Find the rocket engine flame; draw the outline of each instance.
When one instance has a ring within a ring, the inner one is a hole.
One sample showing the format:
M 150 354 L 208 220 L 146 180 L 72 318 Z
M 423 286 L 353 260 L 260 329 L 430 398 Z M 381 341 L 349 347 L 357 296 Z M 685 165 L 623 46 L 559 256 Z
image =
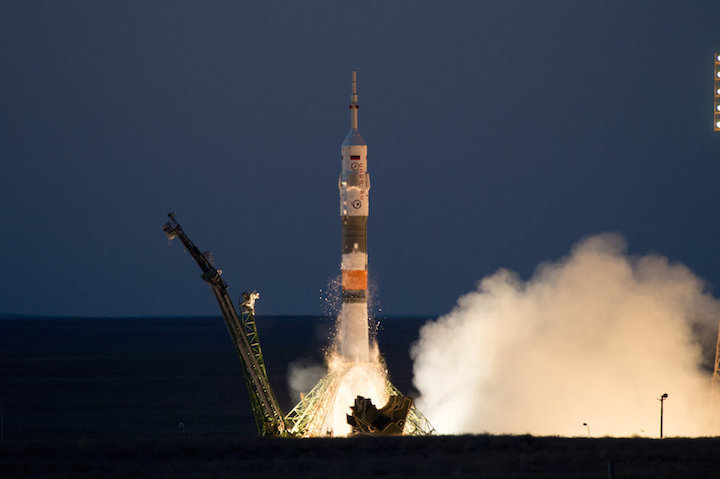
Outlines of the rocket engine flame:
M 348 361 L 341 355 L 331 353 L 328 359 L 329 374 L 337 374 L 339 378 L 332 409 L 324 426 L 324 430 L 331 431 L 333 436 L 348 436 L 351 432 L 351 427 L 347 421 L 347 415 L 357 396 L 368 397 L 374 404 L 382 406 L 387 402 L 389 397 L 387 391 L 387 374 L 379 360 L 379 352 L 375 344 L 371 351 L 371 360 L 366 362 Z

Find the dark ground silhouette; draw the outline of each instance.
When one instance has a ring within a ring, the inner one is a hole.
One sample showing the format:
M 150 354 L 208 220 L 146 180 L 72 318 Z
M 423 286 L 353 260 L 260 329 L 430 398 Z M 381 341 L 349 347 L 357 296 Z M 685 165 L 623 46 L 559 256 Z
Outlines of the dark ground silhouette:
M 107 319 L 15 319 L 0 319 L 0 400 L 2 404 L 2 440 L 0 444 L 0 477 L 295 477 L 398 477 L 607 478 L 610 462 L 617 478 L 646 477 L 661 478 L 720 477 L 720 438 L 682 439 L 651 439 L 571 438 L 516 436 L 443 436 L 423 438 L 275 439 L 256 437 L 239 363 L 221 318 Z M 293 406 L 286 386 L 287 363 L 300 359 L 319 363 L 333 323 L 329 318 L 258 317 L 258 324 L 270 379 L 284 410 Z M 411 391 L 411 363 L 407 350 L 424 318 L 381 320 L 380 347 L 386 357 L 392 380 L 402 391 Z

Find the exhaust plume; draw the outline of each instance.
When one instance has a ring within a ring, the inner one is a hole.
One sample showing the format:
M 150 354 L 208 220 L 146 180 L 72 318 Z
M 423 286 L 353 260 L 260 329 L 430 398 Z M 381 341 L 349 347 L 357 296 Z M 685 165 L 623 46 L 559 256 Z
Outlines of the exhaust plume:
M 704 283 L 686 267 L 655 254 L 638 257 L 627 255 L 625 240 L 618 234 L 603 234 L 583 239 L 566 258 L 541 264 L 531 279 L 524 281 L 511 271 L 501 270 L 479 282 L 477 290 L 460 297 L 453 311 L 424 325 L 411 351 L 414 362 L 414 383 L 421 395 L 417 403 L 440 433 L 520 433 L 578 436 L 587 434 L 583 423 L 587 423 L 595 436 L 658 436 L 660 395 L 669 393 L 665 405 L 664 434 L 690 436 L 720 434 L 715 409 L 710 407 L 710 372 L 702 364 L 712 363 L 720 303 L 704 290 Z

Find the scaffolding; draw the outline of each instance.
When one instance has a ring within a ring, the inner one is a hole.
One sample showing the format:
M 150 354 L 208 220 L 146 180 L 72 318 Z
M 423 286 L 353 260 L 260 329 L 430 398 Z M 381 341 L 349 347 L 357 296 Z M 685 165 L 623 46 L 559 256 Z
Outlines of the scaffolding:
M 262 436 L 318 437 L 333 433 L 325 429 L 328 417 L 333 410 L 337 393 L 344 377 L 354 366 L 349 363 L 333 367 L 307 395 L 302 396 L 300 401 L 285 417 L 270 386 L 255 320 L 255 302 L 259 297 L 258 293 L 247 291 L 242 294 L 239 317 L 227 293 L 228 286 L 221 277 L 222 272 L 212 264 L 209 252 L 203 252 L 191 241 L 175 218 L 174 213 L 170 213 L 168 222 L 162 227 L 169 239 L 179 238 L 203 272 L 202 277 L 210 286 L 219 305 L 229 333 L 242 364 L 245 381 L 258 432 Z M 408 412 L 403 429 L 403 435 L 435 435 L 435 430 L 426 418 L 413 406 Z M 389 397 L 397 396 L 404 397 L 396 387 L 386 380 L 386 392 Z M 383 359 L 373 366 L 380 369 L 382 374 L 387 377 L 387 369 Z
M 212 265 L 209 252 L 203 252 L 190 240 L 174 217 L 174 212 L 167 216 L 171 219 L 163 226 L 163 230 L 170 240 L 178 237 L 203 272 L 202 277 L 210 286 L 219 305 L 229 333 L 243 366 L 243 372 L 259 435 L 285 435 L 286 426 L 283 415 L 269 382 L 261 349 L 254 317 L 254 303 L 258 296 L 256 292 L 243 292 L 241 306 L 241 317 L 238 316 L 227 292 L 228 286 L 221 277 L 222 272 Z

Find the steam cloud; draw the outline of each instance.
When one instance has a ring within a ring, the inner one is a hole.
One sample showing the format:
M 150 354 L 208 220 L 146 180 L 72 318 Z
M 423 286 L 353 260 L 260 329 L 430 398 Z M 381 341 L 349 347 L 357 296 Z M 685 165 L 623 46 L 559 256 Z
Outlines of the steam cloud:
M 301 359 L 291 362 L 288 366 L 287 375 L 287 379 L 291 397 L 293 401 L 297 402 L 301 400 L 301 395 L 311 390 L 326 373 L 326 368 L 309 360 Z
M 456 307 L 448 314 L 424 325 L 411 352 L 414 362 L 414 383 L 420 393 L 418 405 L 440 433 L 522 433 L 577 436 L 586 434 L 585 421 L 594 436 L 657 436 L 659 428 L 660 395 L 666 392 L 664 434 L 689 436 L 719 434 L 716 407 L 710 407 L 710 370 L 720 310 L 720 303 L 705 291 L 703 282 L 682 264 L 672 263 L 660 255 L 627 256 L 624 238 L 614 234 L 603 234 L 580 241 L 566 258 L 540 265 L 530 280 L 524 281 L 511 271 L 501 270 L 481 280 L 476 291 L 461 296 Z

